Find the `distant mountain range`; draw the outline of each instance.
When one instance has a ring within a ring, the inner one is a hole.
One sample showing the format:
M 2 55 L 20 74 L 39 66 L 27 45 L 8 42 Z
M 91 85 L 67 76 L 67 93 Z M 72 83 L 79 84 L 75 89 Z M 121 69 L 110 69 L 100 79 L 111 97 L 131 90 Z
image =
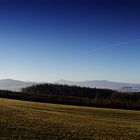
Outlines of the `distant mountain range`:
M 63 84 L 70 85 L 74 85 L 82 87 L 98 88 L 102 88 L 115 90 L 123 92 L 140 92 L 140 84 L 123 83 L 119 82 L 114 82 L 103 80 L 87 81 L 69 81 L 63 80 L 59 80 L 53 83 L 60 84 L 65 85 Z M 26 82 L 17 80 L 9 79 L 2 79 L 4 80 L 0 80 L 0 89 L 4 90 L 21 91 L 21 89 L 27 87 L 37 84 L 38 83 L 32 82 Z
M 11 79 L 2 79 L 4 80 L 0 80 L 0 89 L 3 90 L 8 90 L 17 91 L 21 91 L 21 89 L 26 87 L 31 86 L 37 83 L 29 82 L 25 82 Z
M 103 80 L 87 81 L 72 81 L 61 80 L 54 82 L 58 84 L 74 85 L 82 87 L 86 87 L 95 88 L 95 87 L 98 88 L 102 88 L 115 90 L 123 92 L 140 92 L 140 84 L 123 83 L 119 82 L 114 82 Z

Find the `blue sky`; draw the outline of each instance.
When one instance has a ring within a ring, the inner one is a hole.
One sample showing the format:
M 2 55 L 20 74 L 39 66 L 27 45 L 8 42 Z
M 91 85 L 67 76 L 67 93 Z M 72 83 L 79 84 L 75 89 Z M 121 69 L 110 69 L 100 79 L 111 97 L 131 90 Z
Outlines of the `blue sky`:
M 139 62 L 140 58 L 140 3 L 136 0 L 114 0 L 113 2 L 109 0 L 38 0 L 0 0 L 0 79 L 7 78 L 11 78 L 28 81 L 47 81 L 52 82 L 59 79 L 74 80 L 106 80 L 137 83 L 140 83 L 140 66 Z

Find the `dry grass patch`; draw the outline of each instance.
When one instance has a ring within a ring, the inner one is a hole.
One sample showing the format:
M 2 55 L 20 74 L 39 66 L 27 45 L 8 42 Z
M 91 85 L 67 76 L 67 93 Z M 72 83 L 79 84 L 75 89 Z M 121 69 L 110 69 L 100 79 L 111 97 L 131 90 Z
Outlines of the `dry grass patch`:
M 59 105 L 54 104 L 40 103 L 21 101 L 5 99 L 0 99 L 0 140 L 23 139 L 23 140 L 30 139 L 39 140 L 53 139 L 51 140 L 60 139 L 84 139 L 107 140 L 140 140 L 140 111 L 121 110 L 107 109 L 100 108 L 84 107 L 75 106 Z

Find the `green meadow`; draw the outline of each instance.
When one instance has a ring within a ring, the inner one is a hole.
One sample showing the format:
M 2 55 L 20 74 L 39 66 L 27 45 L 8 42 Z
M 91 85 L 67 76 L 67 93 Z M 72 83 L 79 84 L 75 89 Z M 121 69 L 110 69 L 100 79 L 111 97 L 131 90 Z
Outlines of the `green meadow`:
M 84 107 L 65 105 L 55 104 L 41 103 L 25 101 L 21 101 L 8 99 L 4 99 L 0 98 L 0 140 L 32 140 L 30 139 L 37 140 L 78 140 L 118 140 L 140 140 L 140 111 L 129 110 L 113 109 L 108 109 L 89 107 Z

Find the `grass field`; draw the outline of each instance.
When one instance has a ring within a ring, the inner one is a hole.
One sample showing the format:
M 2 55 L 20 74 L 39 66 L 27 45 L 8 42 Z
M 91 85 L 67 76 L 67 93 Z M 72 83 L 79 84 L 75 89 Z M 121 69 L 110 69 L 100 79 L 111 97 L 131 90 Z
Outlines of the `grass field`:
M 66 139 L 75 140 L 81 139 L 110 140 L 140 140 L 140 111 L 121 110 L 109 109 L 86 107 L 73 106 L 61 105 L 42 103 L 29 102 L 25 101 L 21 101 L 6 99 L 0 99 L 0 140 L 12 140 L 17 139 L 29 140 L 27 139 L 34 140 L 50 140 L 63 139 L 68 140 Z

